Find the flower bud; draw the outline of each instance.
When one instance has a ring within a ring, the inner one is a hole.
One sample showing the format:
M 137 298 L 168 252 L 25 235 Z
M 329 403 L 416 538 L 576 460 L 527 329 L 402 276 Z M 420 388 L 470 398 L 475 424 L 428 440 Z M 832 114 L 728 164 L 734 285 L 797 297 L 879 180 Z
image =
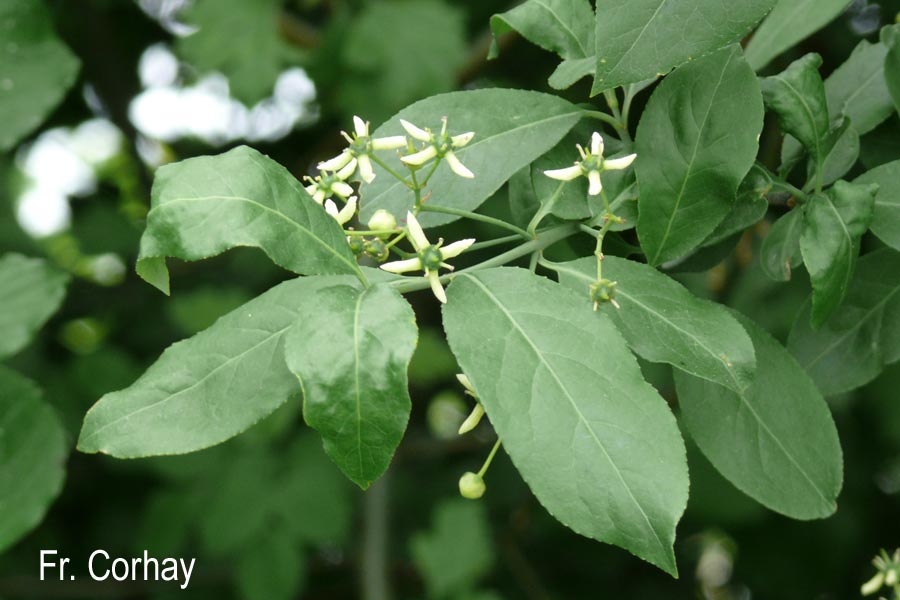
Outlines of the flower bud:
M 380 262 L 386 261 L 390 254 L 390 252 L 386 245 L 382 240 L 375 238 L 376 239 L 367 240 L 365 244 L 365 254 Z
M 459 479 L 459 488 L 461 496 L 468 499 L 478 499 L 482 497 L 486 489 L 485 483 L 481 475 L 471 472 L 467 472 Z
M 365 248 L 365 240 L 358 236 L 349 236 L 348 239 L 348 243 L 351 250 L 355 256 L 359 256 L 364 252 Z
M 368 228 L 373 231 L 379 231 L 390 232 L 395 230 L 397 226 L 397 221 L 393 214 L 388 211 L 383 209 L 378 209 L 373 215 L 368 222 Z

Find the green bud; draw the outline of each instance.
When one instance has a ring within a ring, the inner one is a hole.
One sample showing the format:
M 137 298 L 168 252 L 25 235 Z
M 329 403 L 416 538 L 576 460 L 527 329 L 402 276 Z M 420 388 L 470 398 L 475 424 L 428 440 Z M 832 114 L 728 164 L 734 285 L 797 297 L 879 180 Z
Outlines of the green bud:
M 478 499 L 482 497 L 486 489 L 485 483 L 481 475 L 471 472 L 467 472 L 459 479 L 459 488 L 461 496 L 468 499 Z
M 365 246 L 366 240 L 358 236 L 353 236 L 348 239 L 348 243 L 351 250 L 355 256 L 361 255 L 365 250 Z
M 378 231 L 391 232 L 395 230 L 397 226 L 397 221 L 393 214 L 383 208 L 376 211 L 368 222 L 368 228 L 373 231 Z
M 385 243 L 380 239 L 377 238 L 365 241 L 365 254 L 380 262 L 386 261 L 390 254 L 390 252 Z
M 616 291 L 616 287 L 617 283 L 606 279 L 600 279 L 589 287 L 591 301 L 593 302 L 595 311 L 601 303 L 614 302 Z

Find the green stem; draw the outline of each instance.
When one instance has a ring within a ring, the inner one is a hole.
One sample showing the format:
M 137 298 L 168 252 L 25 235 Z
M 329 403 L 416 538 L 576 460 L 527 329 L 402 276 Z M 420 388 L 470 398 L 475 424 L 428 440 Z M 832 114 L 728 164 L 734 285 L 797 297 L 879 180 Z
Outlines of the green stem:
M 501 445 L 501 441 L 499 438 L 495 443 L 486 460 L 481 468 L 478 472 L 479 477 L 483 477 L 485 475 L 491 464 Z
M 345 230 L 345 234 L 348 236 L 372 236 L 377 237 L 384 236 L 393 235 L 393 233 L 399 233 L 398 231 L 386 230 L 377 231 L 373 230 L 351 230 Z
M 386 248 L 390 250 L 394 246 L 401 241 L 407 237 L 407 230 L 403 230 L 397 237 L 386 245 Z
M 511 235 L 475 243 L 467 250 L 470 252 L 485 249 L 521 240 L 521 235 L 515 234 Z
M 414 212 L 417 216 L 422 207 L 422 188 L 417 179 L 415 167 L 409 166 L 412 183 L 412 189 L 415 195 Z
M 455 273 L 446 274 L 439 279 L 445 284 L 457 275 L 495 267 L 502 266 L 537 251 L 542 250 L 578 232 L 577 224 L 570 223 L 547 229 L 537 238 L 524 243 L 504 253 Z M 427 289 L 431 285 L 425 277 L 408 277 L 401 280 L 390 282 L 399 292 L 404 293 Z
M 430 179 L 435 172 L 441 161 L 438 157 L 434 162 L 431 168 L 421 183 L 421 187 L 424 188 L 429 183 Z
M 790 193 L 800 202 L 808 202 L 809 198 L 806 193 L 786 181 L 779 179 L 773 179 L 771 181 L 773 188 Z
M 379 481 L 375 482 L 364 496 L 363 519 L 363 542 L 361 566 L 362 571 L 360 597 L 366 600 L 389 600 L 392 596 L 388 577 L 389 515 L 389 475 L 387 472 Z
M 533 236 L 525 230 L 499 219 L 476 213 L 459 209 L 425 204 L 420 207 L 421 211 L 437 213 L 448 214 L 486 223 L 509 230 L 526 239 L 531 239 Z
M 615 117 L 601 111 L 596 111 L 586 110 L 583 114 L 588 117 L 596 119 L 606 123 L 610 125 L 618 131 L 621 127 L 621 124 Z
M 561 181 L 554 193 L 547 201 L 542 203 L 539 209 L 527 226 L 527 230 L 528 236 L 533 238 L 535 236 L 535 232 L 543 219 L 550 214 L 568 181 Z
M 403 176 L 375 155 L 371 154 L 370 156 L 371 160 L 387 171 L 390 174 L 407 187 L 412 189 L 412 184 Z

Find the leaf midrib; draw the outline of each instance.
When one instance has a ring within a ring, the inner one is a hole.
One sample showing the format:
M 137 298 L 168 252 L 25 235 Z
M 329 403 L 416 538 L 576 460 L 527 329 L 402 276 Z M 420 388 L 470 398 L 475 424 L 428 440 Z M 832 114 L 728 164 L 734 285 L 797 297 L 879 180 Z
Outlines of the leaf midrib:
M 312 230 L 281 212 L 273 209 L 255 200 L 243 196 L 219 195 L 209 195 L 193 197 L 178 197 L 169 199 L 155 207 L 148 214 L 148 220 L 155 211 L 160 211 L 171 204 L 220 200 L 230 200 L 248 203 L 276 216 L 297 228 L 344 263 L 349 266 L 354 274 L 360 274 L 359 266 L 344 256 L 336 249 L 315 234 Z
M 667 550 L 666 546 L 653 526 L 643 507 L 637 499 L 617 466 L 601 441 L 596 435 L 589 422 L 579 408 L 577 404 L 553 368 L 546 360 L 543 354 L 527 333 L 513 316 L 493 293 L 477 278 L 468 274 L 460 274 L 460 276 L 475 283 L 492 302 L 496 305 L 531 348 L 543 366 L 551 375 L 571 405 L 578 419 L 590 434 L 596 444 L 612 467 L 619 481 L 642 516 L 649 529 L 665 555 Z
M 588 57 L 588 52 L 581 40 L 569 26 L 551 7 L 543 2 L 543 0 L 534 0 L 535 4 L 547 10 L 565 30 L 576 43 L 582 54 L 579 58 L 584 58 Z

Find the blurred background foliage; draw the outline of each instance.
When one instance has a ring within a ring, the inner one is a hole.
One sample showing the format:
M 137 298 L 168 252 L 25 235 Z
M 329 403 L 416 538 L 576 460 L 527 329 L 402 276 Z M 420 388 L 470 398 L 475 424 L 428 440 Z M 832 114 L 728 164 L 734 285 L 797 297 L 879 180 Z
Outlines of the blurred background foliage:
M 454 434 L 469 408 L 453 377 L 457 367 L 440 333 L 439 313 L 429 297 L 411 296 L 422 332 L 410 373 L 414 407 L 409 432 L 386 479 L 364 494 L 347 482 L 322 452 L 319 438 L 302 425 L 299 398 L 227 444 L 187 456 L 127 461 L 71 453 L 64 488 L 39 527 L 0 555 L 0 598 L 232 598 L 251 600 L 354 598 L 383 598 L 379 573 L 387 571 L 391 597 L 466 600 L 578 598 L 852 598 L 872 571 L 868 560 L 882 547 L 895 547 L 900 539 L 900 371 L 896 365 L 859 393 L 830 399 L 843 444 L 846 482 L 837 514 L 828 520 L 803 524 L 766 511 L 731 487 L 696 450 L 690 450 L 691 496 L 676 546 L 682 577 L 676 581 L 618 549 L 578 537 L 545 514 L 502 452 L 488 476 L 488 494 L 478 503 L 457 497 L 459 474 L 478 467 L 494 439 L 488 425 L 462 440 Z M 487 62 L 489 17 L 516 4 L 507 0 L 62 0 L 46 2 L 59 41 L 47 42 L 32 60 L 14 56 L 16 40 L 45 35 L 40 19 L 1 31 L 0 89 L 22 81 L 29 92 L 1 121 L 9 139 L 31 132 L 16 148 L 0 139 L 0 250 L 44 258 L 71 278 L 65 300 L 34 342 L 4 362 L 37 383 L 62 421 L 71 448 L 85 412 L 103 393 L 130 385 L 166 346 L 207 327 L 218 317 L 289 276 L 252 250 L 238 250 L 204 262 L 173 265 L 173 296 L 165 298 L 132 273 L 155 166 L 248 142 L 302 176 L 341 146 L 339 133 L 356 113 L 377 124 L 416 99 L 462 87 L 510 86 L 545 90 L 556 58 L 514 37 L 503 37 L 499 60 Z M 757 251 L 766 223 L 704 251 L 682 265 L 680 279 L 698 294 L 729 304 L 755 319 L 783 341 L 808 292 L 801 272 L 789 284 L 776 284 L 761 274 Z M 823 54 L 825 75 L 843 62 L 862 37 L 872 37 L 900 11 L 900 1 L 854 2 L 843 16 L 767 68 L 774 73 L 808 50 Z M 187 592 L 143 582 L 95 583 L 85 576 L 86 557 L 96 547 L 117 555 L 197 556 L 197 569 Z M 862 162 L 868 167 L 900 157 L 900 122 L 896 116 L 862 139 Z M 47 547 L 72 557 L 81 576 L 76 583 L 38 582 L 39 550 Z M 644 365 L 647 376 L 674 403 L 674 390 L 667 366 Z M 489 213 L 510 214 L 506 188 L 484 206 Z M 564 94 L 579 103 L 588 99 L 585 80 Z M 50 116 L 43 124 L 19 117 L 38 108 Z M 468 224 L 479 239 L 498 234 L 486 225 Z M 627 232 L 614 241 L 622 254 L 636 241 Z M 773 163 L 779 145 L 766 140 L 762 157 Z M 558 253 L 590 252 L 589 248 L 562 248 Z

